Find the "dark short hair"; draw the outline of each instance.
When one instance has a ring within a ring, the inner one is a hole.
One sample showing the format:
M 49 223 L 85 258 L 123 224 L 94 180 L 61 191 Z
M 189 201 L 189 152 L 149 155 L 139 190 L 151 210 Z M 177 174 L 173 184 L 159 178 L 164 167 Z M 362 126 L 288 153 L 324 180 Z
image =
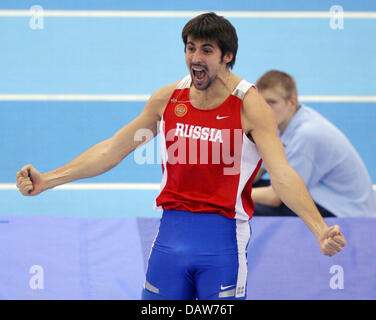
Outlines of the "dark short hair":
M 213 12 L 212 12 L 199 15 L 189 21 L 184 27 L 182 33 L 182 37 L 186 50 L 187 39 L 189 35 L 196 39 L 201 40 L 205 40 L 216 41 L 216 42 L 222 53 L 222 60 L 226 53 L 232 53 L 233 57 L 231 61 L 227 63 L 227 67 L 232 69 L 235 63 L 238 46 L 238 39 L 235 28 L 233 26 L 228 20 L 221 16 L 219 16 Z

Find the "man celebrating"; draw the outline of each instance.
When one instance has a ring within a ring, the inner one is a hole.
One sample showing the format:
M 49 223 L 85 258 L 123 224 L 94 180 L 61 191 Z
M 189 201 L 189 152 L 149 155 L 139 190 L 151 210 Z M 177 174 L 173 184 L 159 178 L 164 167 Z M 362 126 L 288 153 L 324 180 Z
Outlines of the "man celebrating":
M 295 212 L 300 216 L 316 238 L 322 253 L 330 256 L 342 250 L 346 242 L 337 225 L 329 227 L 322 218 L 301 179 L 288 163 L 281 143 L 278 136 L 277 125 L 273 111 L 257 92 L 255 87 L 230 71 L 235 62 L 238 45 L 236 31 L 229 21 L 211 12 L 197 16 L 188 22 L 183 29 L 182 36 L 185 47 L 185 59 L 189 74 L 183 79 L 156 91 L 147 102 L 143 112 L 109 139 L 96 144 L 72 161 L 58 169 L 41 174 L 29 164 L 17 172 L 17 184 L 23 195 L 35 195 L 43 191 L 68 182 L 101 174 L 113 168 L 142 143 L 133 139 L 139 129 L 147 129 L 157 134 L 157 123 L 160 122 L 163 175 L 160 193 L 156 199 L 155 206 L 163 210 L 159 231 L 149 258 L 145 284 L 142 296 L 147 299 L 245 299 L 247 274 L 246 248 L 250 237 L 249 219 L 253 216 L 254 207 L 251 197 L 252 182 L 263 160 L 270 174 L 273 187 L 280 198 Z M 229 170 L 229 163 L 216 150 L 233 154 L 231 167 L 239 170 Z

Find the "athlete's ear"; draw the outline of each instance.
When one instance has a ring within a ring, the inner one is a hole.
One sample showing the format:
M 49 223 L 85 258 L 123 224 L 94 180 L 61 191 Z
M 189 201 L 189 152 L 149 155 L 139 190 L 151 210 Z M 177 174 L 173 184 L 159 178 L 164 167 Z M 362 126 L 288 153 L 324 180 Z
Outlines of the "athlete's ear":
M 222 59 L 222 63 L 223 61 L 226 65 L 227 64 L 232 61 L 233 57 L 233 53 L 229 52 L 225 53 L 225 54 Z

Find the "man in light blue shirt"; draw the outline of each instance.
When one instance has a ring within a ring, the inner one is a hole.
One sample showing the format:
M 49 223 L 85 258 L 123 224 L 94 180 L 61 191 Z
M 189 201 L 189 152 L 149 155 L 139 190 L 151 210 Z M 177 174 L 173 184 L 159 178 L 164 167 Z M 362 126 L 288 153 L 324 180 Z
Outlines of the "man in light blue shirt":
M 256 83 L 260 93 L 275 112 L 281 141 L 285 148 L 287 159 L 290 164 L 303 179 L 322 216 L 353 217 L 376 217 L 376 202 L 369 174 L 362 160 L 356 150 L 342 132 L 317 112 L 307 106 L 298 104 L 296 87 L 294 79 L 284 72 L 273 70 L 264 74 Z M 289 208 L 285 206 L 277 196 L 269 182 L 263 179 L 254 184 L 252 195 L 255 205 L 255 215 L 295 215 Z

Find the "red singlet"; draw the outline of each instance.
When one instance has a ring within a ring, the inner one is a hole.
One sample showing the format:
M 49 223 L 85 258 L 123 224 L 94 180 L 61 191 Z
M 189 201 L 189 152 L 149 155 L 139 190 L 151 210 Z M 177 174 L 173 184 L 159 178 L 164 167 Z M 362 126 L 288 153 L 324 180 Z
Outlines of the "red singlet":
M 183 210 L 192 212 L 217 213 L 227 217 L 243 220 L 249 220 L 252 216 L 254 209 L 254 204 L 251 198 L 252 183 L 260 167 L 262 162 L 255 144 L 250 141 L 242 129 L 241 118 L 241 108 L 244 95 L 253 85 L 244 80 L 240 82 L 230 96 L 219 106 L 213 109 L 204 110 L 194 107 L 190 102 L 190 94 L 191 78 L 188 74 L 176 87 L 165 109 L 160 126 L 163 176 L 160 193 L 155 201 L 155 207 L 172 210 Z

